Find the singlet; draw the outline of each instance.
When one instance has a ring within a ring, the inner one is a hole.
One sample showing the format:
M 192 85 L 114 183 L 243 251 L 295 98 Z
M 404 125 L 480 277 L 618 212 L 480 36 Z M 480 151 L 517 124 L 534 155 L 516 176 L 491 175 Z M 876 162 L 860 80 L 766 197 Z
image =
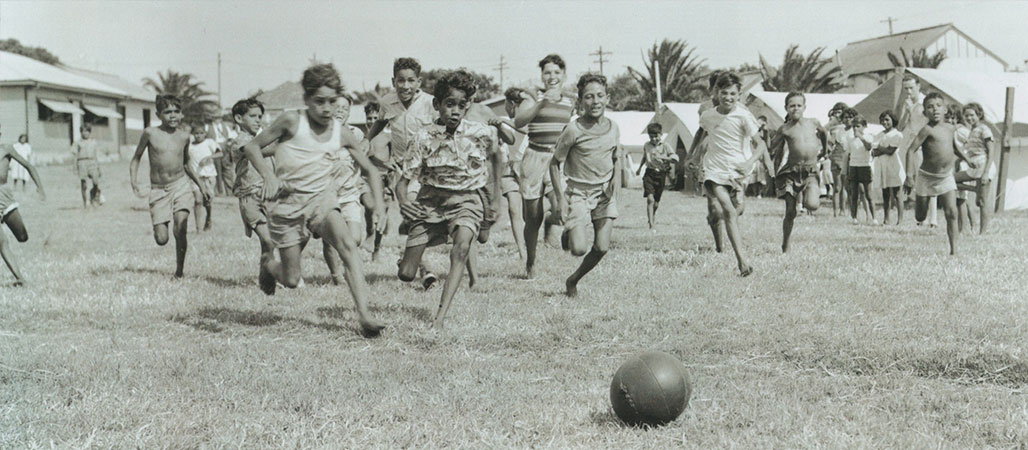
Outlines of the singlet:
M 318 141 L 311 130 L 306 112 L 300 112 L 296 133 L 290 139 L 279 144 L 275 154 L 275 168 L 277 177 L 289 186 L 290 191 L 305 193 L 315 193 L 324 191 L 332 187 L 336 172 L 338 156 L 337 152 L 341 146 L 341 132 L 343 125 L 340 121 L 333 119 L 330 127 L 329 138 L 326 142 Z
M 529 148 L 536 151 L 551 152 L 565 126 L 569 123 L 574 111 L 574 105 L 568 97 L 562 95 L 561 100 L 557 103 L 548 103 L 541 107 L 537 114 L 527 126 Z

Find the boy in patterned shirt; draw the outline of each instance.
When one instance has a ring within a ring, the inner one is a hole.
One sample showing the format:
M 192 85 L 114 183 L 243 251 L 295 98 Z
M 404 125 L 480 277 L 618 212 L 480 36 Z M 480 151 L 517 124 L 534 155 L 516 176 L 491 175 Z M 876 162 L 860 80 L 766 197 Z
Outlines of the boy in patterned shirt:
M 502 168 L 500 159 L 495 157 L 497 135 L 495 129 L 485 124 L 463 120 L 473 102 L 476 89 L 470 74 L 462 69 L 445 74 L 435 85 L 433 103 L 440 117 L 413 135 L 403 159 L 402 169 L 403 175 L 395 189 L 402 215 L 411 223 L 405 250 L 398 269 L 398 278 L 411 282 L 416 276 L 423 253 L 427 247 L 446 243 L 448 238 L 452 238 L 453 244 L 450 254 L 450 267 L 444 285 L 439 308 L 433 323 L 434 328 L 441 329 L 449 307 L 462 278 L 472 242 L 478 234 L 485 212 L 484 198 L 479 192 L 490 180 L 489 171 L 499 174 Z M 421 187 L 415 200 L 408 199 L 407 186 L 413 180 L 420 182 Z M 491 177 L 495 192 L 499 192 L 499 177 Z

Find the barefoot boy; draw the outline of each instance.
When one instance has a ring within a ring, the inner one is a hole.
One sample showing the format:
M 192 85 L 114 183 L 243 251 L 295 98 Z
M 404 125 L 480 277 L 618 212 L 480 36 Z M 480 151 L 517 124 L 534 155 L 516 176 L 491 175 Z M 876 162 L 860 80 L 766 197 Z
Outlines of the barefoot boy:
M 259 280 L 262 290 L 269 295 L 274 293 L 276 281 L 290 288 L 296 288 L 301 278 L 301 250 L 311 236 L 323 238 L 337 251 L 345 266 L 344 275 L 354 300 L 358 320 L 364 334 L 374 336 L 385 326 L 373 318 L 367 307 L 367 287 L 355 242 L 348 230 L 339 209 L 335 179 L 340 147 L 345 147 L 348 152 L 369 175 L 376 198 L 381 200 L 381 186 L 377 171 L 358 148 L 359 142 L 342 123 L 334 119 L 334 101 L 342 92 L 342 84 L 337 71 L 332 64 L 318 64 L 305 69 L 301 82 L 306 111 L 289 111 L 282 114 L 269 127 L 244 146 L 244 154 L 265 181 L 261 197 L 268 203 L 269 234 L 279 253 L 279 261 L 271 255 L 263 255 Z M 268 164 L 263 156 L 274 156 L 274 169 Z M 381 217 L 380 207 L 375 215 Z
M 20 154 L 10 146 L 0 145 L 0 225 L 6 224 L 18 242 L 26 242 L 28 238 L 27 230 L 18 210 L 19 205 L 14 199 L 12 190 L 7 184 L 9 169 L 12 160 L 22 165 L 26 170 L 36 185 L 40 197 L 45 201 L 45 192 L 39 176 L 35 168 Z M 14 286 L 21 286 L 25 285 L 25 280 L 18 266 L 4 232 L 0 229 L 0 255 L 15 278 Z
M 585 255 L 580 265 L 566 280 L 566 296 L 576 297 L 578 282 L 597 265 L 609 249 L 612 222 L 618 215 L 616 201 L 620 188 L 622 161 L 622 153 L 619 143 L 619 130 L 616 124 L 604 115 L 607 99 L 607 84 L 605 76 L 588 73 L 579 78 L 578 85 L 580 118 L 571 122 L 559 136 L 549 168 L 550 178 L 558 199 L 559 209 L 566 214 L 565 224 L 571 253 L 576 256 Z M 563 162 L 567 181 L 567 194 L 561 192 L 560 179 L 560 166 Z M 591 245 L 586 235 L 586 227 L 589 222 L 593 223 L 594 235 Z
M 134 194 L 141 196 L 136 180 L 138 169 L 143 153 L 149 149 L 150 184 L 149 205 L 155 241 L 162 247 L 168 240 L 168 223 L 173 222 L 173 233 L 176 245 L 176 268 L 175 277 L 181 278 L 187 249 L 187 223 L 194 201 L 192 185 L 198 185 L 205 201 L 209 201 L 211 193 L 199 181 L 196 174 L 189 164 L 188 148 L 190 141 L 190 128 L 179 126 L 183 117 L 180 99 L 173 95 L 160 94 L 156 99 L 157 116 L 161 119 L 161 125 L 145 128 L 130 164 L 130 180 Z
M 716 84 L 718 103 L 716 108 L 706 110 L 700 117 L 700 127 L 693 142 L 706 138 L 707 142 L 692 158 L 692 166 L 697 161 L 702 161 L 703 183 L 706 194 L 715 200 L 713 204 L 716 213 L 724 224 L 737 259 L 741 276 L 749 276 L 754 270 L 745 260 L 738 230 L 737 218 L 738 214 L 735 197 L 743 188 L 743 181 L 756 162 L 763 156 L 764 149 L 755 138 L 759 131 L 759 124 L 750 112 L 737 104 L 742 82 L 736 74 L 729 72 L 719 76 Z M 755 145 L 759 151 L 752 151 Z
M 231 110 L 235 122 L 239 128 L 238 135 L 227 143 L 226 168 L 235 173 L 232 191 L 239 201 L 239 207 L 245 234 L 248 238 L 256 233 L 260 246 L 260 253 L 263 259 L 270 256 L 274 247 L 269 232 L 265 206 L 261 196 L 263 180 L 244 154 L 243 149 L 260 131 L 260 125 L 265 111 L 262 103 L 254 98 L 236 101 Z
M 375 208 L 373 197 L 370 193 L 364 193 L 361 200 L 365 206 L 365 231 L 368 239 L 373 237 L 373 244 L 372 261 L 377 261 L 380 253 L 382 238 L 389 228 L 388 219 L 390 206 L 395 199 L 392 188 L 395 184 L 394 161 L 391 155 L 390 142 L 391 134 L 387 131 L 368 141 L 369 148 L 367 154 L 370 160 L 379 171 L 383 190 L 384 211 L 386 211 L 385 220 L 381 226 L 381 230 L 375 230 L 373 225 L 372 214 Z M 366 118 L 366 127 L 370 130 L 379 119 L 381 112 L 380 104 L 370 100 L 364 107 Z
M 416 276 L 423 252 L 427 247 L 442 244 L 452 237 L 453 245 L 450 254 L 450 265 L 433 326 L 442 329 L 448 309 L 463 276 L 471 244 L 477 235 L 485 213 L 484 198 L 479 191 L 490 179 L 488 166 L 491 161 L 493 173 L 500 173 L 500 159 L 492 157 L 496 150 L 497 135 L 495 129 L 484 124 L 463 120 L 473 100 L 476 89 L 471 75 L 461 69 L 447 74 L 436 82 L 433 103 L 440 117 L 435 122 L 423 128 L 415 134 L 403 158 L 403 174 L 395 191 L 404 217 L 411 222 L 405 250 L 398 269 L 398 278 L 411 282 Z M 419 180 L 421 187 L 415 200 L 409 199 L 407 189 L 411 180 Z M 495 192 L 499 192 L 499 177 L 493 177 Z
M 203 196 L 199 184 L 205 187 L 206 192 L 214 194 L 218 180 L 218 174 L 214 158 L 221 158 L 222 154 L 215 140 L 209 137 L 203 122 L 198 121 L 190 124 L 192 140 L 189 145 L 189 164 L 200 181 L 198 185 L 193 186 L 193 191 L 195 203 L 196 232 L 210 231 L 212 219 L 211 215 L 212 209 L 211 201 Z
M 679 157 L 669 145 L 662 141 L 662 126 L 658 123 L 650 123 L 646 129 L 650 140 L 643 145 L 643 156 L 635 175 L 638 175 L 644 166 L 646 171 L 643 177 L 643 192 L 647 202 L 647 216 L 649 229 L 655 232 L 655 217 L 664 188 L 666 178 L 672 161 L 677 162 Z
M 786 121 L 779 129 L 772 141 L 769 152 L 776 155 L 773 167 L 781 167 L 774 178 L 778 197 L 785 199 L 786 209 L 783 224 L 783 234 L 782 249 L 783 253 L 787 252 L 794 221 L 797 214 L 797 198 L 802 196 L 805 208 L 810 212 L 819 208 L 820 193 L 818 165 L 819 154 L 827 147 L 827 133 L 816 119 L 802 117 L 805 110 L 805 96 L 798 92 L 790 92 L 786 97 L 785 103 L 787 112 Z M 788 158 L 783 167 L 781 164 L 785 145 L 789 147 Z
M 75 168 L 80 180 L 80 188 L 84 208 L 94 205 L 100 205 L 100 175 L 97 154 L 98 142 L 91 138 L 92 125 L 84 124 L 80 127 L 81 138 L 72 145 L 71 151 L 75 160 Z M 88 188 L 91 180 L 92 188 Z
M 955 158 L 965 161 L 972 170 L 978 166 L 958 148 L 954 136 L 954 126 L 944 122 L 946 110 L 942 96 L 933 92 L 924 98 L 924 112 L 928 119 L 927 125 L 921 129 L 906 151 L 906 166 L 912 169 L 908 171 L 905 186 L 913 186 L 916 196 L 916 218 L 919 222 L 924 221 L 927 215 L 930 197 L 937 196 L 942 200 L 947 226 L 947 232 L 951 255 L 955 255 L 956 225 L 956 182 L 954 176 Z M 923 160 L 915 175 L 911 165 L 912 155 L 919 150 L 923 151 Z

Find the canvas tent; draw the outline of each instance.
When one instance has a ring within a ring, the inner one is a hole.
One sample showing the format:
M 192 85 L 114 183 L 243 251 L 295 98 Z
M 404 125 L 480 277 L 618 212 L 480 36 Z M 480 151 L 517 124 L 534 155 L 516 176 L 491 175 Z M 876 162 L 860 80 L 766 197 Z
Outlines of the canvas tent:
M 783 124 L 786 115 L 785 104 L 786 92 L 773 92 L 753 90 L 749 92 L 745 104 L 755 117 L 766 116 L 768 120 L 768 128 L 776 129 Z M 838 102 L 842 102 L 852 107 L 866 98 L 867 94 L 827 94 L 805 93 L 806 102 L 805 117 L 815 118 L 823 124 L 827 122 L 830 109 Z M 876 122 L 877 115 L 873 117 L 865 116 L 869 122 Z
M 676 149 L 681 162 L 676 166 L 676 180 L 675 189 L 682 189 L 684 185 L 684 163 L 695 132 L 699 127 L 699 103 L 663 103 L 650 121 L 661 124 L 665 137 L 664 141 Z
M 654 116 L 654 112 L 626 111 L 609 111 L 604 114 L 619 126 L 620 138 L 620 143 L 628 152 L 633 153 L 641 152 L 642 146 L 647 142 L 648 138 L 646 132 L 646 128 Z
M 918 79 L 923 93 L 940 92 L 948 103 L 965 104 L 971 102 L 978 102 L 985 110 L 985 120 L 990 124 L 998 141 L 1004 118 L 1006 87 L 1015 87 L 1012 148 L 1010 153 L 1007 178 L 1004 182 L 1006 191 L 1004 209 L 1028 209 L 1028 74 L 1008 72 L 1001 73 L 972 72 L 909 68 L 896 71 L 893 76 L 855 107 L 863 115 L 877 115 L 886 110 L 897 112 L 905 97 L 901 86 L 903 75 L 910 74 Z M 905 133 L 909 140 L 914 133 Z M 995 161 L 998 165 L 998 146 Z

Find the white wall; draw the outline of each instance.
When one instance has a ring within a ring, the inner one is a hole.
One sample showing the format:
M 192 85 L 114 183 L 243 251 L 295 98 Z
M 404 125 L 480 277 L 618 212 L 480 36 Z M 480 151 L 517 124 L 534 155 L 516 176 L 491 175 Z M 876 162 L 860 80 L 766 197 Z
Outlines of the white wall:
M 1001 62 L 970 41 L 969 41 L 954 30 L 950 30 L 935 42 L 926 48 L 928 54 L 931 55 L 945 48 L 947 57 L 940 65 L 939 69 L 946 70 L 968 70 L 992 72 L 1002 72 L 1004 68 Z

